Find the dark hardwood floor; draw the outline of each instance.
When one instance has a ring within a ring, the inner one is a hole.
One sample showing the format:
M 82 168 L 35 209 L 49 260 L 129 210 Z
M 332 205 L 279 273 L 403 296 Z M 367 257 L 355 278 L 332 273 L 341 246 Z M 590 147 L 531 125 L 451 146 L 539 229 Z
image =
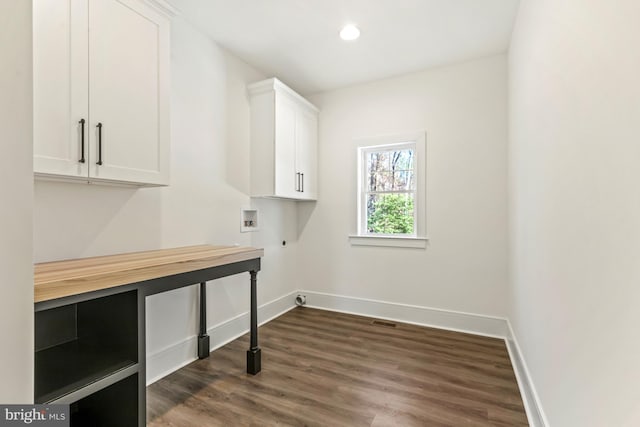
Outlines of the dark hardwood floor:
M 213 352 L 209 358 L 195 362 L 149 386 L 147 409 L 149 426 L 495 426 L 528 426 L 522 401 L 505 345 L 502 340 L 399 323 L 394 326 L 371 323 L 375 319 L 306 308 L 297 308 L 259 328 L 260 345 L 262 349 L 262 372 L 255 376 L 245 374 L 245 352 L 248 347 L 248 334 Z

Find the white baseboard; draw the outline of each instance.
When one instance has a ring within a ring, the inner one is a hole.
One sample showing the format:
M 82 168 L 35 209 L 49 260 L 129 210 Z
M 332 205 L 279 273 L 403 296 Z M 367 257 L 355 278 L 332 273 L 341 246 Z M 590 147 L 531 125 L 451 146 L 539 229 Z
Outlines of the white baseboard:
M 525 407 L 530 426 L 535 427 L 543 427 L 550 426 L 542 408 L 539 397 L 537 393 L 525 361 L 510 323 L 508 321 L 508 335 L 505 340 L 512 364 L 517 380 Z
M 194 335 L 147 355 L 147 366 L 146 370 L 147 386 L 197 359 L 197 336 Z M 250 313 L 246 312 L 209 328 L 207 331 L 210 337 L 210 346 L 212 351 L 226 344 L 243 335 L 249 331 Z M 295 307 L 294 299 L 298 292 L 293 292 L 261 305 L 258 309 L 258 324 L 262 325 L 276 318 Z
M 499 338 L 506 338 L 508 331 L 507 319 L 503 318 L 411 305 L 374 300 L 301 290 L 297 292 L 307 297 L 307 306 L 327 310 L 366 316 L 449 330 Z

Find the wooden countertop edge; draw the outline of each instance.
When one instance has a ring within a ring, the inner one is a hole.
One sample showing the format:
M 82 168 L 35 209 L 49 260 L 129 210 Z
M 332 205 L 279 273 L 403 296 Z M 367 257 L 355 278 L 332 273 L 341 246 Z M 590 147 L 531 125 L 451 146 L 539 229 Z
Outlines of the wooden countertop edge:
M 144 267 L 164 265 L 197 259 L 217 257 L 242 253 L 256 248 L 240 247 L 211 247 L 197 246 L 191 251 L 187 251 L 190 247 L 163 250 L 139 252 L 128 254 L 121 254 L 109 256 L 87 258 L 40 264 L 35 264 L 34 282 L 36 286 L 43 283 L 78 277 L 84 277 L 111 271 L 130 270 Z
M 149 251 L 64 261 L 50 263 L 36 264 L 36 272 L 34 276 L 34 302 L 36 303 L 144 281 L 253 259 L 264 256 L 264 249 L 248 247 L 238 247 L 204 246 L 199 246 L 153 251 Z M 65 275 L 64 265 L 70 266 Z
M 148 259 L 160 256 L 164 256 L 169 253 L 173 254 L 194 253 L 221 248 L 231 248 L 227 246 L 196 245 L 198 246 L 187 246 L 168 249 L 141 251 L 109 255 L 63 260 L 48 262 L 38 263 L 34 265 L 37 274 L 49 273 L 54 271 L 75 269 L 89 266 L 114 264 L 139 259 Z

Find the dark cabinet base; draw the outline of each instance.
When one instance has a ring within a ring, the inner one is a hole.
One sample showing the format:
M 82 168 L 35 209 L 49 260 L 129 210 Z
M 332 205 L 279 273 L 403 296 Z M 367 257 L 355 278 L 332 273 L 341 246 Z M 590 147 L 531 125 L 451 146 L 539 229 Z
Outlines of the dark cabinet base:
M 251 272 L 251 347 L 247 354 L 247 372 L 256 375 L 261 369 L 261 352 L 258 346 L 257 331 L 257 273 L 260 269 L 260 258 L 256 258 L 129 284 L 42 302 L 35 304 L 35 402 L 71 404 L 71 426 L 111 427 L 145 426 L 146 416 L 145 297 L 197 283 L 201 283 L 200 314 L 200 332 L 198 338 L 198 357 L 203 358 L 209 355 L 210 342 L 206 332 L 206 281 L 245 272 Z
M 70 408 L 71 416 L 71 427 L 83 427 L 87 426 L 96 427 L 134 427 L 138 425 L 138 388 L 140 379 L 138 373 L 131 376 L 72 404 Z
M 138 296 L 136 290 L 36 312 L 35 317 L 35 403 L 48 403 L 103 379 L 126 368 L 136 365 L 138 361 Z

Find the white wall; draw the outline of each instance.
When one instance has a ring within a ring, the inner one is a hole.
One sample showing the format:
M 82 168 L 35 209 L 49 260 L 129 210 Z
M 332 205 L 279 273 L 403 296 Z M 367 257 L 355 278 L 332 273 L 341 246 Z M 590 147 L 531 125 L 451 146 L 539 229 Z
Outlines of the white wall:
M 0 202 L 0 338 L 0 402 L 5 404 L 12 403 L 29 403 L 33 401 L 33 279 L 32 256 L 32 202 L 33 188 L 32 149 L 32 91 L 31 2 L 20 0 L 3 0 L 0 4 Z
M 539 0 L 522 2 L 509 53 L 510 129 L 510 279 L 511 285 L 510 318 L 550 426 L 640 426 L 640 341 L 637 334 L 640 323 L 640 166 L 640 57 L 638 53 L 640 4 L 635 0 L 605 2 L 594 0 Z
M 254 203 L 260 210 L 263 231 L 256 233 L 240 233 L 240 209 L 249 205 L 249 107 L 245 91 L 245 84 L 265 78 L 260 73 L 220 48 L 180 18 L 172 21 L 171 58 L 172 63 L 171 118 L 172 131 L 171 152 L 171 186 L 164 188 L 136 189 L 68 183 L 35 182 L 35 258 L 36 262 L 205 243 L 252 245 L 266 248 L 262 272 L 258 275 L 259 305 L 294 290 L 294 260 L 286 255 L 295 250 L 296 211 L 293 202 L 259 200 Z M 175 359 L 185 355 L 185 340 L 197 333 L 197 287 L 190 287 L 149 298 L 147 302 L 147 339 L 148 371 L 150 379 L 184 361 Z M 213 281 L 208 288 L 208 326 L 216 325 L 249 310 L 249 278 L 249 274 Z M 290 243 L 284 248 L 280 246 L 284 238 Z
M 310 96 L 310 100 L 320 108 L 319 175 L 319 199 L 317 203 L 301 204 L 299 210 L 299 288 L 320 292 L 496 316 L 506 316 L 507 247 L 506 206 L 507 87 L 506 58 L 500 55 Z M 429 241 L 426 249 L 387 248 L 350 246 L 347 236 L 356 232 L 356 151 L 353 139 L 406 133 L 421 130 L 427 133 L 427 233 Z

